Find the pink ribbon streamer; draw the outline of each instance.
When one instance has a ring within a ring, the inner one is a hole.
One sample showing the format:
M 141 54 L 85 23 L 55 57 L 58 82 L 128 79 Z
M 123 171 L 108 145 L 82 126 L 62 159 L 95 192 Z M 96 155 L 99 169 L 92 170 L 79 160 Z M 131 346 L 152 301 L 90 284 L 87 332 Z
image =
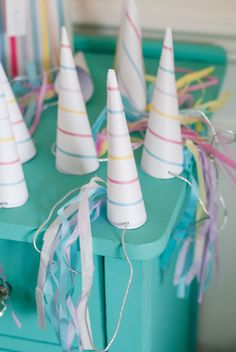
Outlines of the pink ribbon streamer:
M 41 87 L 37 98 L 36 109 L 35 118 L 31 127 L 30 128 L 30 134 L 33 135 L 40 121 L 40 119 L 41 113 L 43 109 L 43 105 L 45 96 L 47 89 L 47 77 L 48 77 L 46 72 L 44 72 L 43 75 L 43 79 Z

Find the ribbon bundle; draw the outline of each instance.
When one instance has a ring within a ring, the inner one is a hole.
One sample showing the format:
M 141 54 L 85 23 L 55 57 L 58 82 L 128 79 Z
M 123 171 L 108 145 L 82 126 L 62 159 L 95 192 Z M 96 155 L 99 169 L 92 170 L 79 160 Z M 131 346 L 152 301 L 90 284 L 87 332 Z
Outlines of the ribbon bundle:
M 204 174 L 204 182 L 206 183 L 199 184 L 199 192 L 202 191 L 206 210 L 201 210 L 204 208 L 197 207 L 195 223 L 189 224 L 193 227 L 186 232 L 186 237 L 179 249 L 179 255 L 176 266 L 176 270 L 174 279 L 174 283 L 178 288 L 178 294 L 181 298 L 185 296 L 185 287 L 191 284 L 194 278 L 197 278 L 199 290 L 198 298 L 199 302 L 202 302 L 203 292 L 209 281 L 211 274 L 211 269 L 214 256 L 215 258 L 218 270 L 218 244 L 217 237 L 218 233 L 217 224 L 217 211 L 219 207 L 219 196 L 217 193 L 217 184 L 216 171 L 212 161 L 208 159 L 204 153 L 200 152 L 198 156 L 194 156 L 200 159 L 197 161 L 198 165 L 198 179 L 203 178 L 203 172 Z M 185 224 L 181 220 L 182 228 Z
M 39 124 L 42 112 L 49 106 L 57 104 L 55 99 L 57 95 L 55 91 L 54 86 L 50 81 L 50 77 L 55 74 L 55 68 L 47 72 L 44 70 L 42 78 L 38 76 L 34 65 L 27 64 L 27 76 L 17 77 L 11 81 L 11 85 L 19 103 L 19 105 L 23 113 L 25 121 L 32 136 L 34 134 Z
M 80 345 L 82 349 L 90 349 L 91 345 L 89 339 L 87 325 L 87 304 L 91 290 L 94 269 L 93 264 L 92 246 L 90 216 L 93 222 L 99 215 L 100 209 L 105 200 L 106 188 L 97 182 L 103 183 L 102 179 L 93 178 L 90 183 L 82 188 L 78 196 L 72 199 L 60 208 L 57 213 L 57 217 L 45 232 L 41 256 L 38 280 L 36 291 L 36 300 L 40 327 L 45 327 L 45 310 L 48 317 L 54 327 L 59 340 L 64 350 L 70 351 L 75 335 L 80 335 Z M 79 238 L 81 263 L 82 283 L 82 290 L 79 301 L 75 302 L 76 298 L 74 294 L 77 274 L 76 268 L 79 258 L 78 243 L 76 242 Z M 41 226 L 38 233 L 42 230 Z
M 91 222 L 95 221 L 99 216 L 102 207 L 107 200 L 106 183 L 101 179 L 94 176 L 89 183 L 81 188 L 79 194 L 62 206 L 57 212 L 57 217 L 46 230 L 43 240 L 43 246 L 40 252 L 37 246 L 37 236 L 44 228 L 51 218 L 55 209 L 66 200 L 69 195 L 79 191 L 79 189 L 72 190 L 57 203 L 53 207 L 47 219 L 41 226 L 36 233 L 34 239 L 34 247 L 41 255 L 38 279 L 36 290 L 36 299 L 39 325 L 45 329 L 45 313 L 55 329 L 58 338 L 64 351 L 70 351 L 72 348 L 72 344 L 76 336 L 78 337 L 80 350 L 90 350 L 101 351 L 94 346 L 91 330 L 88 309 L 88 303 L 92 287 L 94 269 L 91 228 Z M 129 266 L 130 274 L 128 284 L 124 296 L 118 320 L 114 334 L 107 346 L 103 351 L 108 351 L 117 336 L 120 326 L 133 275 L 133 270 L 131 262 L 127 254 L 125 244 L 125 236 L 127 224 L 123 224 L 124 228 L 121 239 L 124 256 Z M 76 279 L 82 280 L 81 291 L 80 293 L 76 287 L 80 286 Z M 77 267 L 80 261 L 81 265 L 81 271 L 77 272 Z
M 160 258 L 161 267 L 164 269 L 169 262 L 174 251 L 177 247 L 178 253 L 178 257 L 176 265 L 174 280 L 174 284 L 178 289 L 178 296 L 181 298 L 185 297 L 188 291 L 187 288 L 195 278 L 198 283 L 198 297 L 199 303 L 202 302 L 203 293 L 210 280 L 211 274 L 212 264 L 215 259 L 218 274 L 219 270 L 218 241 L 219 230 L 217 227 L 217 212 L 222 203 L 222 199 L 218 189 L 218 179 L 216 163 L 214 159 L 208 157 L 204 150 L 199 150 L 190 140 L 186 140 L 186 145 L 188 153 L 185 153 L 185 168 L 188 172 L 188 181 L 181 176 L 177 177 L 188 183 L 191 188 L 189 194 L 187 206 L 181 219 L 168 243 L 167 247 Z M 196 173 L 193 167 L 189 168 L 189 156 L 191 155 L 195 161 Z
M 232 172 L 236 170 L 236 163 L 230 156 L 229 150 L 225 154 L 218 149 L 221 144 L 225 150 L 227 143 L 227 139 L 222 132 L 216 132 L 213 125 L 207 118 L 205 114 L 198 112 L 200 118 L 204 117 L 206 125 L 211 128 L 213 135 L 209 144 L 208 137 L 201 136 L 195 131 L 185 126 L 182 129 L 182 134 L 185 141 L 184 143 L 195 159 L 196 171 L 196 177 L 193 169 L 190 175 L 192 189 L 190 195 L 188 205 L 182 218 L 164 253 L 161 255 L 161 264 L 164 269 L 170 258 L 174 248 L 178 247 L 179 253 L 174 280 L 174 284 L 178 287 L 178 293 L 179 297 L 184 297 L 187 293 L 186 289 L 196 277 L 199 289 L 198 300 L 202 303 L 203 294 L 204 290 L 207 286 L 211 277 L 212 268 L 212 264 L 215 259 L 217 273 L 219 273 L 218 235 L 226 223 L 227 217 L 227 213 L 223 199 L 219 191 L 218 186 L 219 171 L 223 170 L 235 187 L 235 178 Z M 222 225 L 218 229 L 217 222 L 217 213 L 221 206 L 224 210 L 224 220 Z M 232 131 L 228 131 L 229 135 L 233 135 L 234 139 L 228 143 L 230 143 L 235 140 L 235 135 Z M 193 118 L 188 121 L 193 123 Z

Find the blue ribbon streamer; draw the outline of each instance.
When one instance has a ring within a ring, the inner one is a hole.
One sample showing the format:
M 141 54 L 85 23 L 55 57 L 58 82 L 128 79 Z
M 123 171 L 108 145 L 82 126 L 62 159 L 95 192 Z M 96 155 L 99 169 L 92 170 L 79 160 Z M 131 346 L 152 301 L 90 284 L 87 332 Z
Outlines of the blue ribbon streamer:
M 75 288 L 74 285 L 75 274 L 68 270 L 68 267 L 76 268 L 79 260 L 79 254 L 77 242 L 69 244 L 71 235 L 78 225 L 75 221 L 72 221 L 74 216 L 77 220 L 77 213 L 75 212 L 69 220 L 66 216 L 65 211 L 68 206 L 79 203 L 81 198 L 80 194 L 68 202 L 58 210 L 57 214 L 62 223 L 60 228 L 55 238 L 54 243 L 58 242 L 55 250 L 54 257 L 55 262 L 48 268 L 44 292 L 45 296 L 45 309 L 47 317 L 51 322 L 55 330 L 57 336 L 61 344 L 63 351 L 70 351 L 71 347 L 69 344 L 69 328 L 74 330 L 74 334 L 78 336 L 77 330 L 67 305 L 68 298 L 73 296 Z M 99 216 L 101 207 L 106 199 L 106 189 L 99 186 L 91 190 L 89 197 L 89 205 L 91 221 L 95 221 Z M 66 253 L 66 252 L 69 248 L 70 255 L 69 262 Z M 55 302 L 55 294 L 58 295 L 58 303 Z
M 192 227 L 195 221 L 195 217 L 196 209 L 198 201 L 198 196 L 199 192 L 198 185 L 192 173 L 193 163 L 193 159 L 191 153 L 186 149 L 184 149 L 184 170 L 187 171 L 188 176 L 187 177 L 192 184 L 188 198 L 188 202 L 186 207 L 184 213 L 181 218 L 169 240 L 165 251 L 161 254 L 160 259 L 160 265 L 163 270 L 169 263 L 176 248 L 182 245 L 184 240 L 188 237 L 189 233 L 190 228 L 194 234 L 194 228 Z

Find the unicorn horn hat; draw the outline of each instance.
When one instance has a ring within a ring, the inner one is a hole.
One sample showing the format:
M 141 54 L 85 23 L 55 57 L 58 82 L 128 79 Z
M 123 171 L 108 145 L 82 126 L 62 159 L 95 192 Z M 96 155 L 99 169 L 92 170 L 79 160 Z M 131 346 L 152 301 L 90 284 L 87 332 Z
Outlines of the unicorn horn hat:
M 81 175 L 90 173 L 96 170 L 99 166 L 95 145 L 92 134 L 81 90 L 72 53 L 66 30 L 63 26 L 61 33 L 62 38 L 59 80 L 59 100 L 58 109 L 57 132 L 56 166 L 59 171 L 68 174 Z
M 21 162 L 24 163 L 32 159 L 36 154 L 36 150 L 28 129 L 26 125 L 21 112 L 18 104 L 15 98 L 14 94 L 10 85 L 6 74 L 1 63 L 0 64 L 0 79 L 2 83 L 2 88 L 6 99 L 8 111 L 9 111 L 9 116 L 11 121 L 16 142 L 17 148 Z
M 142 40 L 138 10 L 137 5 L 135 0 L 125 0 L 121 20 L 120 30 L 117 47 L 115 66 L 116 71 L 121 94 L 126 97 L 133 106 L 133 107 L 142 112 L 146 110 L 146 90 L 144 74 L 144 66 L 142 50 Z
M 16 207 L 22 205 L 27 201 L 28 197 L 28 193 L 20 160 L 11 123 L 3 89 L 1 82 L 0 83 L 0 207 L 9 208 Z
M 161 178 L 166 179 L 174 177 L 174 175 L 182 173 L 183 167 L 183 152 L 180 121 L 177 92 L 176 88 L 172 32 L 170 28 L 167 28 L 164 41 L 155 87 L 149 119 L 144 143 L 144 147 L 142 155 L 141 164 L 142 169 L 148 174 L 156 178 Z
M 109 70 L 107 80 L 107 101 L 108 123 L 107 129 L 108 137 L 108 188 L 107 211 L 108 220 L 114 225 L 118 227 L 123 227 L 126 222 L 129 228 L 137 228 L 141 226 L 145 223 L 147 218 L 137 171 L 131 144 L 127 125 L 117 81 L 114 70 Z

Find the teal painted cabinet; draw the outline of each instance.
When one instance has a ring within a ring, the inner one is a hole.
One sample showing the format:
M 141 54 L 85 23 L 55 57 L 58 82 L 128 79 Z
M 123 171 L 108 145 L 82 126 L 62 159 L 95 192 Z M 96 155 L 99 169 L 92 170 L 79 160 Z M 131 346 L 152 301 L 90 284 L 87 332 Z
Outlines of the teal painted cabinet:
M 182 214 L 188 194 L 186 185 L 181 180 L 155 180 L 143 173 L 138 166 L 139 175 L 148 214 L 148 221 L 142 228 L 127 232 L 126 239 L 127 252 L 132 260 L 134 275 L 118 336 L 109 352 L 195 352 L 196 334 L 197 306 L 194 286 L 190 291 L 188 300 L 178 300 L 172 283 L 175 263 L 175 258 L 172 258 L 171 265 L 162 275 L 159 265 L 159 256 L 164 249 Z M 51 148 L 56 138 L 56 108 L 50 108 L 44 112 L 40 125 L 34 137 L 38 155 L 23 167 L 30 195 L 28 203 L 20 208 L 12 209 L 0 209 L 0 262 L 4 268 L 7 279 L 13 288 L 11 300 L 12 307 L 22 324 L 22 329 L 17 328 L 10 314 L 10 306 L 0 321 L 0 351 L 31 352 L 56 352 L 62 350 L 49 323 L 45 332 L 38 329 L 35 305 L 35 290 L 40 256 L 35 251 L 32 244 L 33 234 L 45 219 L 54 203 L 73 188 L 83 185 L 89 181 L 91 175 L 82 177 L 62 175 L 56 170 L 54 157 L 51 152 Z M 92 226 L 95 269 L 93 290 L 89 305 L 94 341 L 99 348 L 103 348 L 111 338 L 114 332 L 128 279 L 128 266 L 123 257 L 121 242 L 121 231 L 107 223 L 105 212 Z M 105 82 L 107 70 L 113 65 L 114 51 L 114 40 L 102 40 L 75 37 L 76 48 L 85 51 L 95 86 L 95 94 L 88 105 L 88 113 L 92 123 L 106 103 L 106 87 Z M 195 69 L 200 69 L 209 65 L 205 59 L 214 64 L 219 78 L 223 76 L 225 69 L 225 57 L 220 48 L 197 45 L 179 45 L 177 47 L 177 66 Z M 147 72 L 155 75 L 157 68 L 157 59 L 160 52 L 160 43 L 153 41 L 147 41 L 145 45 Z M 103 162 L 96 175 L 106 178 L 106 166 Z M 207 97 L 210 101 L 217 96 L 218 88 L 214 91 L 209 91 Z M 139 166 L 140 160 L 140 149 L 134 153 Z M 209 50 L 209 56 L 205 50 Z
M 40 352 L 44 351 L 51 352 L 57 352 L 61 351 L 57 338 L 49 322 L 47 320 L 47 330 L 40 330 L 37 325 L 37 318 L 35 302 L 35 290 L 37 279 L 39 260 L 39 255 L 36 253 L 31 244 L 12 241 L 0 240 L 0 260 L 5 270 L 7 281 L 12 285 L 12 293 L 10 303 L 2 318 L 0 318 L 0 351 L 31 352 Z M 104 279 L 103 258 L 98 256 L 94 256 L 95 271 L 94 278 L 94 284 L 90 302 L 91 310 L 91 317 L 95 341 L 99 346 L 103 346 L 105 342 L 105 318 L 104 285 Z M 11 312 L 12 308 L 23 327 L 18 329 L 12 317 Z M 75 351 L 77 349 L 76 343 L 74 344 Z
M 197 305 L 193 288 L 187 300 L 180 300 L 176 298 L 176 291 L 172 283 L 174 265 L 170 266 L 164 276 L 160 269 L 158 257 L 148 260 L 132 261 L 134 272 L 133 280 L 125 309 L 118 336 L 110 349 L 111 352 L 125 351 L 144 352 L 194 352 L 196 344 L 196 313 Z M 2 240 L 0 250 L 1 263 L 4 265 L 7 278 L 13 289 L 11 300 L 11 304 L 0 321 L 0 351 L 31 352 L 31 351 L 40 352 L 44 350 L 48 352 L 57 352 L 62 350 L 48 321 L 46 331 L 40 330 L 37 326 L 37 320 L 35 302 L 35 290 L 39 258 L 30 244 Z M 96 346 L 102 348 L 111 339 L 116 326 L 129 274 L 128 266 L 125 260 L 116 258 L 94 255 L 95 270 L 93 290 L 89 305 L 93 335 Z M 12 308 L 22 324 L 22 328 L 18 329 L 10 314 Z M 75 343 L 73 348 L 77 349 Z
M 133 261 L 134 272 L 133 283 L 131 287 L 119 334 L 110 351 L 115 352 L 125 351 L 144 352 L 192 352 L 196 351 L 196 339 L 197 307 L 194 287 L 190 293 L 188 299 L 184 300 L 177 299 L 176 295 L 176 291 L 173 285 L 173 271 L 174 267 L 173 263 L 164 276 L 160 269 L 158 257 L 144 261 Z M 127 264 L 122 260 L 111 258 L 105 258 L 106 295 L 107 333 L 108 341 L 114 331 L 127 282 L 127 279 L 129 274 Z
M 189 303 L 178 301 L 171 281 L 173 273 L 165 275 L 165 280 L 161 283 L 158 259 L 182 214 L 188 194 L 187 185 L 178 179 L 156 180 L 143 173 L 139 167 L 139 174 L 148 214 L 148 222 L 142 227 L 135 230 L 128 230 L 126 236 L 126 245 L 129 257 L 133 261 L 134 277 L 119 334 L 110 351 L 121 351 L 127 345 L 129 351 L 140 352 L 157 352 L 156 343 L 160 344 L 163 352 L 168 352 L 173 345 L 180 346 L 178 351 L 189 352 L 188 334 L 195 328 L 195 317 L 192 325 L 189 320 Z M 38 151 L 36 158 L 23 166 L 30 194 L 30 200 L 23 207 L 12 209 L 0 209 L 0 262 L 5 269 L 6 277 L 13 289 L 11 301 L 14 309 L 22 324 L 22 329 L 18 330 L 12 319 L 9 309 L 0 320 L 0 350 L 20 352 L 39 351 L 46 347 L 48 352 L 61 350 L 49 322 L 47 332 L 37 329 L 37 319 L 35 307 L 35 291 L 39 262 L 39 254 L 33 249 L 32 240 L 34 232 L 47 216 L 53 204 L 71 189 L 87 183 L 91 176 L 78 177 L 61 174 L 55 169 L 53 156 L 49 150 L 55 139 L 56 123 L 56 109 L 52 109 L 44 114 L 35 138 Z M 92 224 L 95 271 L 93 290 L 89 305 L 93 332 L 95 343 L 101 348 L 110 340 L 117 319 L 127 281 L 127 264 L 123 257 L 121 242 L 121 230 L 112 226 L 106 219 L 106 211 L 104 208 L 100 217 Z M 97 173 L 102 178 L 106 179 L 106 165 L 103 163 Z M 141 149 L 134 154 L 139 164 Z M 196 301 L 191 303 L 196 306 Z

